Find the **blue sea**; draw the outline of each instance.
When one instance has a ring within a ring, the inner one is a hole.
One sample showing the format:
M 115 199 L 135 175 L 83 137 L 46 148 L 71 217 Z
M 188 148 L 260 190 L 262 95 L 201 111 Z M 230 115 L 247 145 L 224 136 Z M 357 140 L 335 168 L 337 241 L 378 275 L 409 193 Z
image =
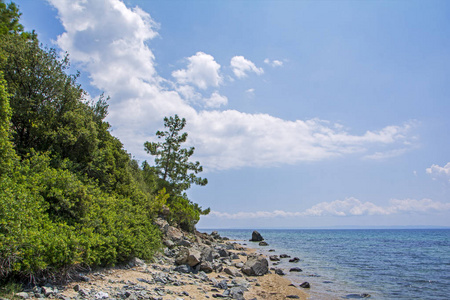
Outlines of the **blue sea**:
M 252 230 L 217 230 L 221 236 L 235 239 L 248 246 L 254 248 L 267 255 L 279 254 L 285 254 L 302 259 L 297 263 L 290 263 L 285 258 L 277 267 L 282 268 L 289 275 L 285 275 L 296 285 L 306 281 L 310 283 L 311 287 L 308 291 L 311 299 L 354 299 L 361 298 L 361 294 L 371 294 L 370 299 L 450 299 L 450 229 L 401 229 L 317 230 L 310 229 L 306 230 L 258 230 L 270 246 L 262 247 L 255 243 L 247 241 L 251 238 Z M 294 266 L 303 269 L 302 273 L 289 273 L 289 269 Z M 268 251 L 273 248 L 275 252 Z

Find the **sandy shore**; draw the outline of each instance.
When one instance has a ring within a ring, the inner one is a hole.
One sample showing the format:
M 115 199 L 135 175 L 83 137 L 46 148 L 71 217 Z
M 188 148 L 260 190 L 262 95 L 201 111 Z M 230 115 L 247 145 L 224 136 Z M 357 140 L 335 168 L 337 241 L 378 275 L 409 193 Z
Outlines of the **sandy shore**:
M 231 276 L 223 271 L 206 274 L 202 272 L 196 273 L 182 273 L 174 270 L 173 261 L 161 254 L 156 257 L 154 263 L 143 264 L 132 267 L 116 267 L 97 270 L 84 275 L 83 281 L 74 281 L 61 288 L 52 297 L 65 300 L 72 299 L 168 299 L 201 299 L 224 298 L 224 289 L 219 282 L 226 282 L 229 288 L 234 284 L 240 284 L 244 282 L 247 286 L 247 290 L 243 294 L 243 299 L 307 299 L 308 295 L 303 289 L 293 286 L 290 281 L 282 276 L 274 274 L 267 274 L 263 276 L 246 276 L 235 269 L 237 276 Z M 231 250 L 239 256 L 232 263 L 245 263 L 249 254 L 254 254 L 255 249 L 245 247 L 242 251 Z

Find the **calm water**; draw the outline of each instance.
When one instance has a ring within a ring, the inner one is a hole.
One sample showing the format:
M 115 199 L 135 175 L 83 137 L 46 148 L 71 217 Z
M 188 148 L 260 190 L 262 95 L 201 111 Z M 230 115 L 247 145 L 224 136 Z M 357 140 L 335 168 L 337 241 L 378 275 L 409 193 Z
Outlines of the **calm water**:
M 450 299 L 450 229 L 437 229 L 377 230 L 371 230 L 258 230 L 269 244 L 269 247 L 261 247 L 254 243 L 248 241 L 251 237 L 252 230 L 217 230 L 221 235 L 238 240 L 267 254 L 269 249 L 276 249 L 275 253 L 269 254 L 286 254 L 298 257 L 302 260 L 298 264 L 289 263 L 287 259 L 282 259 L 282 263 L 278 267 L 284 269 L 290 279 L 297 284 L 307 281 L 311 284 L 310 294 L 312 299 L 349 299 L 358 298 L 358 294 L 369 293 L 373 299 Z M 296 265 L 304 270 L 300 273 L 289 273 L 288 269 Z

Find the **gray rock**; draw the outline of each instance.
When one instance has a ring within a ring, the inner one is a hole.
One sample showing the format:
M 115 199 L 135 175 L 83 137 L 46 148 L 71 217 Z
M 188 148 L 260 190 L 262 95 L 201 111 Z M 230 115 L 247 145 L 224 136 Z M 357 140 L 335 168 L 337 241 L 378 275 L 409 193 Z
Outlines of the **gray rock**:
M 79 295 L 83 297 L 88 297 L 90 293 L 89 292 L 88 290 L 84 289 L 80 289 L 78 292 Z
M 181 273 L 190 273 L 192 272 L 192 268 L 188 265 L 181 265 L 177 266 L 174 270 Z
M 287 295 L 286 298 L 293 299 L 300 299 L 300 297 L 296 295 Z
M 275 274 L 282 276 L 286 275 L 282 269 L 277 268 L 276 270 L 275 268 Z
M 20 293 L 16 293 L 15 296 L 20 298 L 22 299 L 26 299 L 30 298 L 29 294 L 25 292 L 18 292 Z
M 244 274 L 250 276 L 261 276 L 267 274 L 269 270 L 268 269 L 268 263 L 267 259 L 261 256 L 250 256 L 247 261 L 241 269 Z
M 57 288 L 56 291 L 51 287 L 47 286 L 43 286 L 41 289 L 43 294 L 44 294 L 45 297 L 50 297 L 48 296 L 54 295 L 58 292 Z
M 302 282 L 304 283 L 300 284 L 300 287 L 305 288 L 310 288 L 310 284 L 307 282 Z
M 236 269 L 231 268 L 227 267 L 224 270 L 225 273 L 233 277 L 236 277 Z
M 290 258 L 289 262 L 294 263 L 296 263 L 300 261 L 301 260 L 297 257 L 295 257 L 291 259 Z
M 293 272 L 302 272 L 302 269 L 298 267 L 293 267 L 295 268 L 292 268 L 288 271 Z
M 177 254 L 175 260 L 176 264 L 179 265 L 187 264 L 189 255 L 189 250 L 186 248 L 181 248 Z
M 251 237 L 250 241 L 259 242 L 264 240 L 264 239 L 258 231 L 253 231 L 252 234 L 252 239 Z
M 172 248 L 176 246 L 176 244 L 171 240 L 167 239 L 166 238 L 163 242 L 164 245 L 170 248 Z
M 244 290 L 240 287 L 234 287 L 230 289 L 226 289 L 228 290 L 224 291 L 223 296 L 229 297 L 233 299 L 243 300 L 244 299 L 243 294 L 244 294 Z
M 207 273 L 211 273 L 213 270 L 213 266 L 211 262 L 207 261 L 202 261 L 200 265 L 200 271 L 203 271 Z
M 262 242 L 259 242 L 259 246 L 268 246 L 270 245 L 266 242 L 264 241 L 260 241 Z
M 281 253 L 280 258 L 290 258 L 290 256 L 286 254 L 282 254 Z
M 192 243 L 187 240 L 183 240 L 185 239 L 178 241 L 177 244 L 178 246 L 191 247 L 192 245 Z
M 218 252 L 221 258 L 222 257 L 229 257 L 229 253 L 228 251 L 224 249 L 220 249 Z
M 269 259 L 272 261 L 280 261 L 280 258 L 276 255 L 272 255 L 268 257 L 270 258 Z
M 214 286 L 221 289 L 225 289 L 224 290 L 228 288 L 227 280 L 223 280 L 219 282 L 218 282 L 216 286 Z
M 187 261 L 187 264 L 192 267 L 196 266 L 197 265 L 201 262 L 201 252 L 197 250 L 193 249 L 189 249 L 189 253 Z
M 146 267 L 146 263 L 143 260 L 136 257 L 132 259 L 131 259 L 129 263 L 127 264 L 131 267 L 138 267 L 136 266 L 142 267 Z

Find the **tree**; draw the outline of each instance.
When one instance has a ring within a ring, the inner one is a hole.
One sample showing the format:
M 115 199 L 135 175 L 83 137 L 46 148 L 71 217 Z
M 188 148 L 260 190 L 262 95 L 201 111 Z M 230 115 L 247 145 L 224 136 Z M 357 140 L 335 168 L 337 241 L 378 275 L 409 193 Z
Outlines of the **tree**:
M 38 36 L 34 32 L 30 33 L 28 32 L 24 32 L 24 28 L 22 24 L 19 23 L 20 16 L 22 15 L 19 10 L 15 3 L 11 2 L 7 5 L 5 4 L 3 0 L 0 0 L 0 35 L 7 35 L 5 34 L 14 35 L 19 35 L 27 39 L 34 39 Z
M 195 147 L 185 148 L 181 148 L 181 144 L 185 142 L 188 136 L 187 132 L 181 133 L 186 124 L 185 118 L 180 119 L 177 114 L 173 117 L 164 117 L 164 126 L 169 129 L 165 131 L 157 131 L 156 134 L 159 139 L 164 139 L 164 142 L 145 142 L 144 146 L 147 153 L 156 156 L 155 161 L 157 173 L 163 181 L 168 182 L 174 191 L 179 193 L 190 188 L 192 183 L 203 186 L 208 182 L 206 178 L 197 177 L 196 175 L 204 170 L 198 161 L 194 163 L 188 160 L 194 154 Z

